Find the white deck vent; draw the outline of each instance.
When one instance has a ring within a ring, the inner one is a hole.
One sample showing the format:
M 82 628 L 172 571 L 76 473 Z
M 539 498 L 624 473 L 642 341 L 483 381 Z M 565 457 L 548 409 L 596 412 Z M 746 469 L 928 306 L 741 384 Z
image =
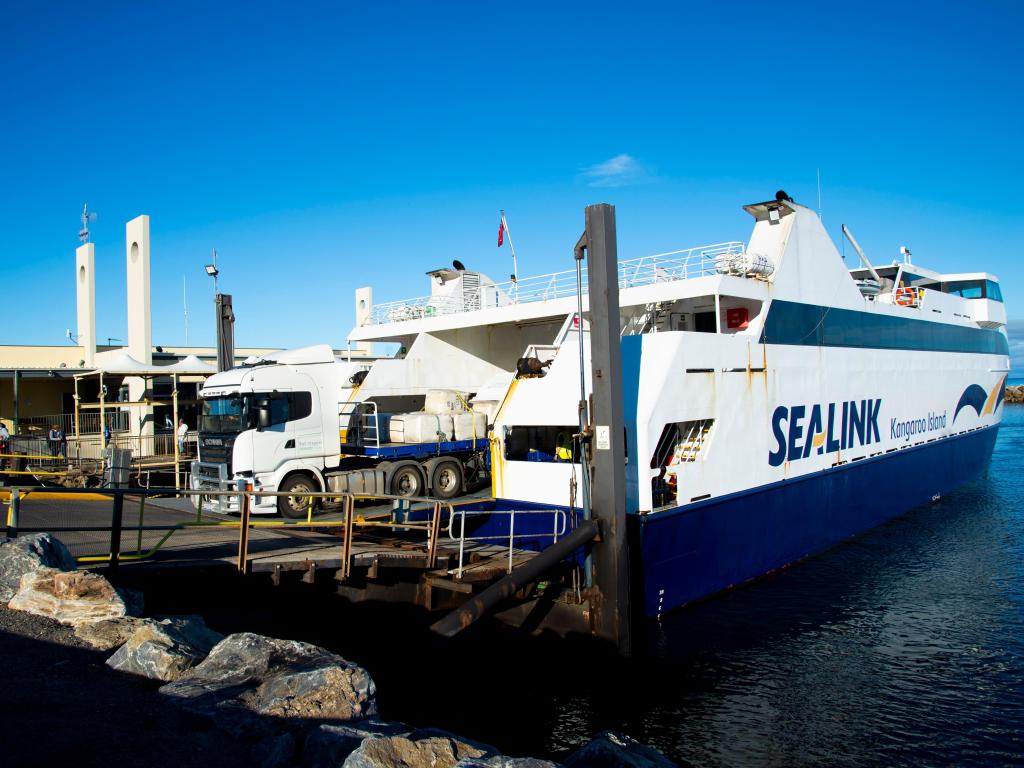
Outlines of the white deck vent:
M 480 275 L 474 272 L 464 272 L 462 275 L 462 287 L 463 311 L 473 311 L 481 309 L 481 293 L 480 288 L 481 284 Z

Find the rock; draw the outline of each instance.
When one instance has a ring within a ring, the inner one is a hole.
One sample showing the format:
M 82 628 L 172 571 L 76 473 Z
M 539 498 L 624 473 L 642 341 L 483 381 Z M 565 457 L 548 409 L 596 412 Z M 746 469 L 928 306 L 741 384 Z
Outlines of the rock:
M 304 742 L 302 768 L 336 768 L 369 737 L 406 735 L 414 729 L 400 723 L 387 723 L 375 720 L 364 720 L 341 724 L 323 724 L 311 731 Z
M 295 737 L 290 733 L 286 732 L 264 738 L 253 746 L 250 751 L 254 763 L 261 768 L 279 768 L 293 764 L 297 743 Z
M 469 758 L 461 760 L 456 764 L 456 768 L 559 768 L 559 764 L 549 761 L 528 757 L 516 758 L 503 755 L 496 755 L 488 758 Z
M 83 571 L 67 572 L 45 567 L 25 574 L 22 578 L 19 590 L 10 601 L 9 608 L 48 617 L 76 627 L 83 624 L 126 616 L 126 607 L 123 600 L 107 579 L 99 575 Z
M 174 681 L 205 658 L 216 644 L 224 637 L 208 628 L 200 616 L 181 616 L 158 619 L 138 620 L 135 630 L 128 639 L 105 663 L 113 669 L 164 681 Z
M 678 766 L 653 748 L 622 734 L 606 730 L 568 757 L 564 763 L 565 768 L 678 768 Z
M 142 617 L 144 610 L 144 595 L 141 591 L 129 588 L 117 587 L 116 589 L 125 604 L 127 615 L 133 617 Z
M 127 642 L 143 620 L 130 616 L 124 616 L 80 625 L 75 628 L 75 635 L 79 638 L 98 650 L 107 651 L 115 649 Z
M 10 539 L 5 536 L 0 542 L 0 601 L 6 603 L 10 601 L 20 588 L 21 580 L 25 574 L 45 567 L 66 571 L 74 571 L 76 567 L 75 560 L 61 541 L 46 533 L 42 533 Z
M 228 636 L 213 648 L 207 658 L 176 681 L 160 687 L 160 692 L 188 709 L 225 725 L 227 716 L 244 712 L 291 718 L 350 720 L 376 715 L 375 684 L 366 670 L 316 646 L 302 642 L 274 639 L 250 633 L 240 633 Z M 250 718 L 244 721 L 234 718 L 238 727 L 259 730 L 269 727 L 268 718 Z
M 1017 385 L 1015 386 L 1010 386 L 1005 388 L 1005 402 L 1012 404 L 1024 403 L 1024 385 Z
M 437 729 L 420 729 L 404 735 L 370 737 L 365 739 L 359 747 L 348 756 L 343 764 L 343 768 L 454 768 L 461 760 L 494 756 L 498 752 L 492 747 L 471 742 Z

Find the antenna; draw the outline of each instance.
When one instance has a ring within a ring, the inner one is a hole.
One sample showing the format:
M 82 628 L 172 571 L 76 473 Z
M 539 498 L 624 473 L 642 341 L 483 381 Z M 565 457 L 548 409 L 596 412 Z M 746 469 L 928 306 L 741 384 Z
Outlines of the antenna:
M 70 328 L 66 328 L 66 338 L 73 343 L 76 344 L 78 343 L 78 338 L 76 334 L 74 334 Z
M 79 238 L 82 243 L 88 243 L 90 239 L 90 232 L 88 228 L 88 223 L 96 221 L 98 217 L 97 213 L 88 211 L 87 202 L 82 206 L 83 208 L 80 217 L 82 224 L 82 228 L 78 234 Z
M 185 275 L 183 275 L 183 308 L 184 320 L 185 342 L 185 346 L 188 347 L 188 318 L 187 295 L 187 280 Z

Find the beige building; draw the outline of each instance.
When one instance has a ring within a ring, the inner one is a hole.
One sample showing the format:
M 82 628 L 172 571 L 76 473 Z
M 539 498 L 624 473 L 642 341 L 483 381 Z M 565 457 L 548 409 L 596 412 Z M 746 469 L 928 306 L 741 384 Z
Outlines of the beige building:
M 96 344 L 94 244 L 87 243 L 77 248 L 74 259 L 77 308 L 77 345 L 0 345 L 0 418 L 15 435 L 44 437 L 51 425 L 59 425 L 70 441 L 80 442 L 88 436 L 98 437 L 102 429 L 95 405 L 100 399 L 100 379 L 97 372 L 127 354 L 147 367 L 169 366 L 192 356 L 211 366 L 217 365 L 215 348 L 153 345 L 151 326 L 149 216 L 140 216 L 126 224 L 126 256 L 128 343 L 125 347 L 100 346 Z M 173 386 L 171 376 L 141 376 L 105 375 L 104 418 L 111 432 L 153 445 L 152 435 L 173 432 L 168 406 L 156 404 L 169 400 Z M 201 376 L 176 376 L 179 409 L 193 433 L 197 426 L 195 399 Z M 250 347 L 234 349 L 237 364 L 249 356 L 264 354 L 277 348 Z M 371 350 L 362 347 L 335 351 L 340 356 L 369 357 Z M 74 424 L 78 392 L 78 425 Z M 119 407 L 118 403 L 136 403 Z

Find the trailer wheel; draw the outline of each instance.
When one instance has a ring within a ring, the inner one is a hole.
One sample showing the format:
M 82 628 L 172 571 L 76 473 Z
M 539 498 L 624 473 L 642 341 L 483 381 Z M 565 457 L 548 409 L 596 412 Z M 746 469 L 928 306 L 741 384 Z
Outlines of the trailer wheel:
M 315 481 L 303 474 L 296 474 L 287 478 L 280 487 L 279 491 L 290 495 L 277 497 L 278 510 L 282 516 L 291 519 L 299 519 L 307 517 L 309 510 L 309 497 L 303 494 L 318 491 Z M 316 498 L 314 501 L 314 512 L 318 506 Z
M 434 497 L 443 500 L 448 500 L 458 495 L 462 491 L 463 477 L 462 467 L 459 462 L 453 459 L 439 461 L 434 465 L 431 477 L 431 490 Z
M 417 465 L 410 463 L 398 467 L 392 475 L 390 484 L 391 494 L 403 497 L 413 497 L 422 495 L 424 479 Z

